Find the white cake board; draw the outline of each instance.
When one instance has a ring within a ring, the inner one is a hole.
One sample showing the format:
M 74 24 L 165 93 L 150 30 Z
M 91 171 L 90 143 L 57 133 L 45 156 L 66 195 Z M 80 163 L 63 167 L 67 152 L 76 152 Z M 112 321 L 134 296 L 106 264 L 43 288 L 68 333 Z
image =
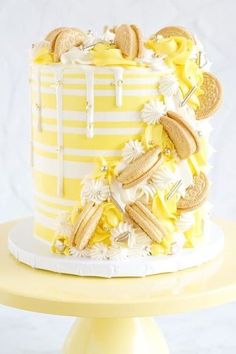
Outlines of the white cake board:
M 205 240 L 197 247 L 193 249 L 183 249 L 177 255 L 163 256 L 151 256 L 135 258 L 119 261 L 107 260 L 99 261 L 87 258 L 71 257 L 62 256 L 50 253 L 50 245 L 38 239 L 33 236 L 33 219 L 30 218 L 18 223 L 11 231 L 8 240 L 8 247 L 13 256 L 18 260 L 34 268 L 56 272 L 81 276 L 114 277 L 139 277 L 156 274 L 174 272 L 199 265 L 208 261 L 216 257 L 222 250 L 224 246 L 224 237 L 223 233 L 218 226 L 210 222 L 205 229 Z

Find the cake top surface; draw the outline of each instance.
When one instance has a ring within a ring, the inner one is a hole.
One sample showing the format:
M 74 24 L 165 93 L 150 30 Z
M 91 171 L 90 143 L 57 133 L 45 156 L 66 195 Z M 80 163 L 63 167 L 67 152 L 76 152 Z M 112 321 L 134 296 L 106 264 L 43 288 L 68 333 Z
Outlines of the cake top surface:
M 119 66 L 131 68 L 136 67 L 149 67 L 154 70 L 162 70 L 167 69 L 166 64 L 173 62 L 180 65 L 188 60 L 199 61 L 200 68 L 209 64 L 202 46 L 196 37 L 192 35 L 189 31 L 181 27 L 166 27 L 161 29 L 147 38 L 144 38 L 141 29 L 135 25 L 124 24 L 111 28 L 105 27 L 102 34 L 98 35 L 90 30 L 85 32 L 77 28 L 61 27 L 54 29 L 47 34 L 43 40 L 32 45 L 32 61 L 39 64 L 50 64 L 54 63 L 69 64 L 75 64 L 99 66 Z

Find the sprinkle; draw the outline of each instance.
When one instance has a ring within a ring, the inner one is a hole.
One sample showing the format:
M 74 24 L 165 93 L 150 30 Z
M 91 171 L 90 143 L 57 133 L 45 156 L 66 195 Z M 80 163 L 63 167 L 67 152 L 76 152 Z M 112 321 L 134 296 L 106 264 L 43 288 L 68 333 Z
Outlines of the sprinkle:
M 193 86 L 191 90 L 187 93 L 183 100 L 180 104 L 180 105 L 182 108 L 191 97 L 193 95 L 197 88 L 197 86 Z
M 180 180 L 176 182 L 171 189 L 167 195 L 167 200 L 170 200 L 178 190 L 182 184 L 183 182 L 184 181 Z

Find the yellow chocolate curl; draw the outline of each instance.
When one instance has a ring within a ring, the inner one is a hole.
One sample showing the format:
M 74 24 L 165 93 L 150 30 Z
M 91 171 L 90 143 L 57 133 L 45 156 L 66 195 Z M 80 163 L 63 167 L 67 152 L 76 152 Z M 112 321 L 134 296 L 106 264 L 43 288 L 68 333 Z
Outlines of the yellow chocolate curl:
M 110 184 L 111 182 L 111 180 L 117 175 L 116 168 L 118 161 L 109 161 L 104 158 L 105 157 L 100 157 L 99 159 L 97 168 L 94 173 L 93 177 L 96 178 L 102 178 L 107 179 Z
M 51 246 L 51 252 L 57 254 L 63 254 L 68 256 L 70 254 L 69 251 L 69 241 L 68 237 L 67 237 L 63 235 L 56 235 Z M 56 246 L 56 242 L 59 241 L 63 244 L 64 247 L 63 250 L 59 250 Z
M 153 213 L 159 220 L 164 221 L 169 221 L 173 222 L 176 220 L 177 216 L 177 203 L 180 198 L 180 197 L 176 192 L 173 196 L 173 197 L 168 200 L 167 200 L 166 196 L 166 192 L 162 190 L 158 190 L 157 194 L 154 196 L 152 204 L 152 211 Z
M 203 138 L 201 138 L 201 147 L 200 151 L 190 156 L 187 161 L 193 175 L 199 175 L 200 171 L 206 166 L 207 166 L 207 147 L 206 140 Z
M 170 254 L 172 246 L 173 239 L 172 234 L 170 231 L 163 239 L 161 243 L 159 244 L 155 242 L 151 245 L 151 252 L 152 256 L 162 255 L 166 255 Z
M 89 247 L 95 244 L 96 243 L 100 242 L 104 243 L 108 245 L 110 244 L 110 241 L 111 229 L 118 226 L 118 224 L 122 221 L 123 217 L 122 214 L 115 205 L 111 202 L 106 202 L 105 204 L 104 202 L 103 212 L 102 216 L 96 229 L 94 234 L 89 243 Z
M 174 155 L 174 146 L 173 144 L 164 130 L 162 125 L 161 124 L 157 124 L 155 125 L 148 125 L 145 129 L 144 135 L 142 137 L 142 142 L 144 146 L 148 149 L 154 146 L 159 146 L 162 151 L 164 151 L 168 149 L 170 153 L 169 155 L 163 154 L 163 157 L 167 160 L 173 159 Z
M 49 64 L 53 62 L 53 58 L 51 53 L 50 53 L 48 48 L 46 47 L 41 47 L 37 52 L 35 57 L 33 58 L 33 62 L 37 64 Z
M 194 213 L 194 223 L 190 229 L 184 233 L 186 240 L 185 247 L 195 247 L 202 239 L 203 234 L 204 220 L 205 214 L 202 208 L 195 210 Z
M 128 67 L 131 66 L 136 66 L 137 64 L 136 62 L 131 60 L 125 59 L 122 55 L 121 51 L 118 49 L 113 45 L 99 43 L 99 44 L 95 45 L 94 49 L 91 51 L 93 64 L 97 66 L 111 66 L 115 65 Z
M 203 80 L 202 70 L 198 66 L 196 62 L 190 58 L 191 53 L 193 48 L 193 42 L 187 38 L 174 36 L 157 40 L 151 39 L 146 42 L 146 47 L 153 50 L 158 56 L 164 56 L 166 64 L 172 67 L 179 82 L 179 86 L 181 91 L 184 97 L 194 86 L 198 87 L 194 93 L 190 98 L 188 102 L 191 104 L 194 109 L 199 108 L 199 103 L 198 96 L 204 92 L 200 88 Z

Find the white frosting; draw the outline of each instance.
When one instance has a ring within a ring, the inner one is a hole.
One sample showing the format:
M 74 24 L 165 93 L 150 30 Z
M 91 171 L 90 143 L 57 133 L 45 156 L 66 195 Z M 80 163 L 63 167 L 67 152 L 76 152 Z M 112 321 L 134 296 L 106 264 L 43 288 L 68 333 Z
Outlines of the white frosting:
M 194 223 L 194 214 L 192 212 L 188 212 L 186 213 L 182 213 L 184 214 L 180 215 L 176 223 L 176 225 L 178 229 L 178 231 L 183 232 L 189 230 Z
M 104 40 L 106 42 L 110 43 L 114 43 L 115 37 L 115 33 L 113 32 L 108 28 L 106 28 L 102 36 L 102 40 Z
M 176 167 L 176 172 L 175 172 L 177 180 L 181 180 L 182 182 L 178 190 L 178 192 L 183 198 L 185 196 L 187 188 L 192 185 L 193 185 L 193 178 L 191 170 L 186 160 L 180 160 Z
M 193 49 L 190 58 L 194 60 L 198 60 L 199 58 L 199 52 L 201 52 L 200 68 L 204 69 L 204 71 L 209 71 L 211 66 L 211 62 L 208 59 L 204 48 L 202 44 L 199 40 L 197 36 L 195 36 L 195 43 L 196 43 L 193 47 Z
M 144 148 L 142 144 L 137 140 L 131 140 L 127 143 L 126 143 L 124 148 L 122 152 L 122 155 L 124 162 L 128 164 L 136 159 L 144 153 Z
M 150 256 L 150 248 L 146 246 L 138 246 L 128 249 L 128 257 L 133 258 L 141 257 L 145 257 Z
M 116 245 L 112 245 L 114 246 L 109 247 L 108 252 L 108 258 L 111 260 L 122 261 L 127 259 L 128 255 L 128 250 L 127 248 L 123 248 Z
M 152 69 L 154 71 L 159 72 L 163 74 L 167 74 L 172 73 L 173 70 L 165 64 L 164 59 L 164 57 L 157 57 L 153 51 L 145 48 L 144 51 L 144 52 L 141 58 L 137 59 L 138 63 L 141 63 L 146 65 Z
M 175 232 L 173 235 L 172 252 L 172 254 L 176 254 L 180 252 L 182 249 L 184 245 L 186 240 L 185 239 L 184 235 L 183 234 L 179 232 Z
M 159 87 L 159 93 L 165 96 L 172 96 L 177 93 L 179 87 L 178 80 L 172 75 L 168 75 L 170 76 L 164 76 L 160 78 Z
M 81 191 L 81 200 L 83 205 L 87 202 L 93 202 L 97 204 L 99 204 L 106 200 L 109 197 L 110 191 L 109 187 L 104 180 L 100 179 L 85 179 L 83 187 Z
M 38 42 L 37 42 L 33 44 L 31 52 L 31 57 L 32 59 L 36 57 L 41 49 L 46 49 L 49 53 L 50 46 L 50 42 L 45 40 L 43 40 Z
M 95 260 L 101 261 L 102 260 L 106 260 L 108 257 L 108 248 L 105 244 L 99 243 L 95 243 L 91 248 L 89 252 L 89 256 Z
M 135 195 L 135 199 L 138 200 L 142 201 L 144 204 L 148 204 L 151 198 L 152 199 L 153 199 L 157 191 L 157 187 L 152 183 L 144 183 L 146 184 L 139 185 L 136 190 Z
M 90 48 L 94 46 L 99 40 L 98 35 L 92 31 L 91 30 L 87 32 L 86 37 L 83 43 L 83 47 L 85 48 L 89 47 Z
M 141 112 L 141 117 L 144 122 L 149 125 L 155 125 L 159 120 L 166 112 L 166 106 L 160 101 L 156 99 L 153 99 L 145 104 L 144 107 Z
M 61 59 L 61 63 L 64 64 L 79 64 L 88 65 L 92 64 L 92 58 L 90 52 L 81 48 L 77 47 L 73 47 L 68 51 L 67 52 L 62 54 Z
M 63 93 L 62 94 L 63 87 L 62 89 L 63 83 L 63 68 L 59 67 L 56 69 L 55 76 L 55 85 L 56 95 L 57 117 L 57 128 L 56 126 L 57 132 L 57 196 L 62 197 L 64 192 L 63 188 L 64 184 L 63 182 L 64 178 L 64 146 L 63 123 L 63 97 L 62 99 Z
M 111 236 L 112 244 L 122 244 L 127 246 L 130 248 L 134 247 L 136 235 L 135 230 L 129 223 L 125 222 L 120 222 L 119 225 L 111 230 Z
M 65 236 L 70 237 L 72 233 L 73 227 L 69 220 L 70 220 L 70 213 L 68 212 L 61 212 L 58 216 L 55 221 L 55 230 L 56 234 Z
M 170 186 L 171 184 L 175 183 L 178 179 L 178 177 L 168 169 L 166 167 L 162 167 L 158 169 L 157 169 L 151 177 L 150 180 L 151 184 L 153 184 L 156 188 L 157 189 L 163 190 Z

